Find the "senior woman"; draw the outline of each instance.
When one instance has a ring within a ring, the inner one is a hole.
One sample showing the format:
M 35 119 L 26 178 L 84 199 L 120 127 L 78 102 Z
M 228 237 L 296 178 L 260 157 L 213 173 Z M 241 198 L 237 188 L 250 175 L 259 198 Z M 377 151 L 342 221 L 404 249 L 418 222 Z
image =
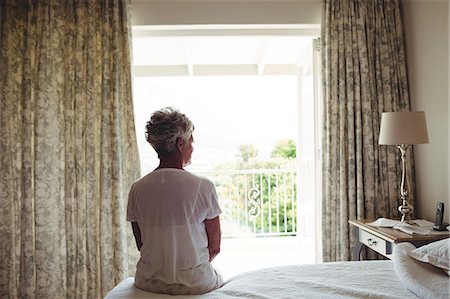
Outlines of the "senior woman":
M 156 169 L 134 183 L 129 193 L 127 216 L 127 220 L 131 222 L 133 231 L 141 257 L 137 265 L 135 284 L 139 288 L 156 293 L 175 294 L 202 294 L 221 287 L 223 283 L 222 277 L 210 263 L 220 251 L 221 236 L 219 214 L 221 213 L 214 184 L 209 180 L 182 169 L 191 162 L 194 125 L 184 114 L 169 106 L 153 113 L 146 126 L 146 138 L 158 155 L 160 162 Z

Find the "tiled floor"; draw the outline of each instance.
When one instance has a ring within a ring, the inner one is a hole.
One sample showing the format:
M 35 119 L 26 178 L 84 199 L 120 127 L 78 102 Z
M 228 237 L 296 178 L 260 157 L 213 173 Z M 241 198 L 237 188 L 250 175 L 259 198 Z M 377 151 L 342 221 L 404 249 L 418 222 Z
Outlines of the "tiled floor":
M 310 264 L 315 262 L 314 253 L 314 247 L 311 240 L 302 239 L 298 237 L 267 237 L 263 238 L 246 238 L 222 239 L 221 249 L 220 253 L 212 263 L 221 272 L 226 280 L 240 273 L 262 268 L 282 265 L 299 264 Z

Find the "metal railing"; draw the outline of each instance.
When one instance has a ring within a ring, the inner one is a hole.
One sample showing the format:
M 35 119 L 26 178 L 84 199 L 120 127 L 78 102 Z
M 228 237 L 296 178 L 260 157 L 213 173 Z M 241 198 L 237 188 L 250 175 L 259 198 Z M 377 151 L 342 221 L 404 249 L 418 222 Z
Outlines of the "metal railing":
M 296 174 L 295 169 L 258 169 L 254 170 L 221 170 L 198 173 L 212 180 L 215 184 L 222 210 L 221 220 L 223 237 L 258 236 L 271 236 L 296 235 L 297 231 L 297 205 Z

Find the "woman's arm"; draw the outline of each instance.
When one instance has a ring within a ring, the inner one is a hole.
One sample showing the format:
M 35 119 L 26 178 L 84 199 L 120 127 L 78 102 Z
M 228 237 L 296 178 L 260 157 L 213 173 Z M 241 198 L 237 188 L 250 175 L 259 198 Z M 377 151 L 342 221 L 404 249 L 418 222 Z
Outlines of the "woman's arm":
M 136 243 L 139 252 L 143 244 L 141 240 L 141 232 L 139 227 L 138 222 L 131 222 L 132 228 Z
M 204 222 L 208 240 L 209 257 L 210 255 L 209 261 L 212 261 L 217 255 L 220 251 L 221 235 L 220 224 L 220 220 L 218 215 L 217 217 L 216 217 L 212 219 L 206 219 Z

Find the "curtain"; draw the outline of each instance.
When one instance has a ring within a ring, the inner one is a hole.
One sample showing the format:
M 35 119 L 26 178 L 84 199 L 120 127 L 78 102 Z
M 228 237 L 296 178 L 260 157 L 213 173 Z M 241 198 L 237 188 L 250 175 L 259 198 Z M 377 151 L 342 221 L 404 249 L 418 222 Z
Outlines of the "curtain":
M 379 217 L 398 218 L 397 208 L 400 204 L 399 188 L 401 175 L 400 154 L 395 146 L 378 146 L 379 129 L 382 112 L 410 110 L 407 79 L 405 50 L 399 0 L 325 0 L 323 3 L 321 48 L 323 71 L 323 197 L 322 201 L 323 261 L 349 260 L 355 239 L 354 228 L 349 228 L 348 219 L 375 219 Z M 407 167 L 410 185 L 410 202 L 414 203 L 414 181 L 412 153 L 409 149 Z
M 139 176 L 139 163 L 134 125 L 131 89 L 130 40 L 130 3 L 126 0 L 58 1 L 6 0 L 0 2 L 1 38 L 0 63 L 0 298 L 101 298 L 123 278 L 133 273 L 137 254 L 129 225 L 125 221 L 127 194 L 132 182 Z

